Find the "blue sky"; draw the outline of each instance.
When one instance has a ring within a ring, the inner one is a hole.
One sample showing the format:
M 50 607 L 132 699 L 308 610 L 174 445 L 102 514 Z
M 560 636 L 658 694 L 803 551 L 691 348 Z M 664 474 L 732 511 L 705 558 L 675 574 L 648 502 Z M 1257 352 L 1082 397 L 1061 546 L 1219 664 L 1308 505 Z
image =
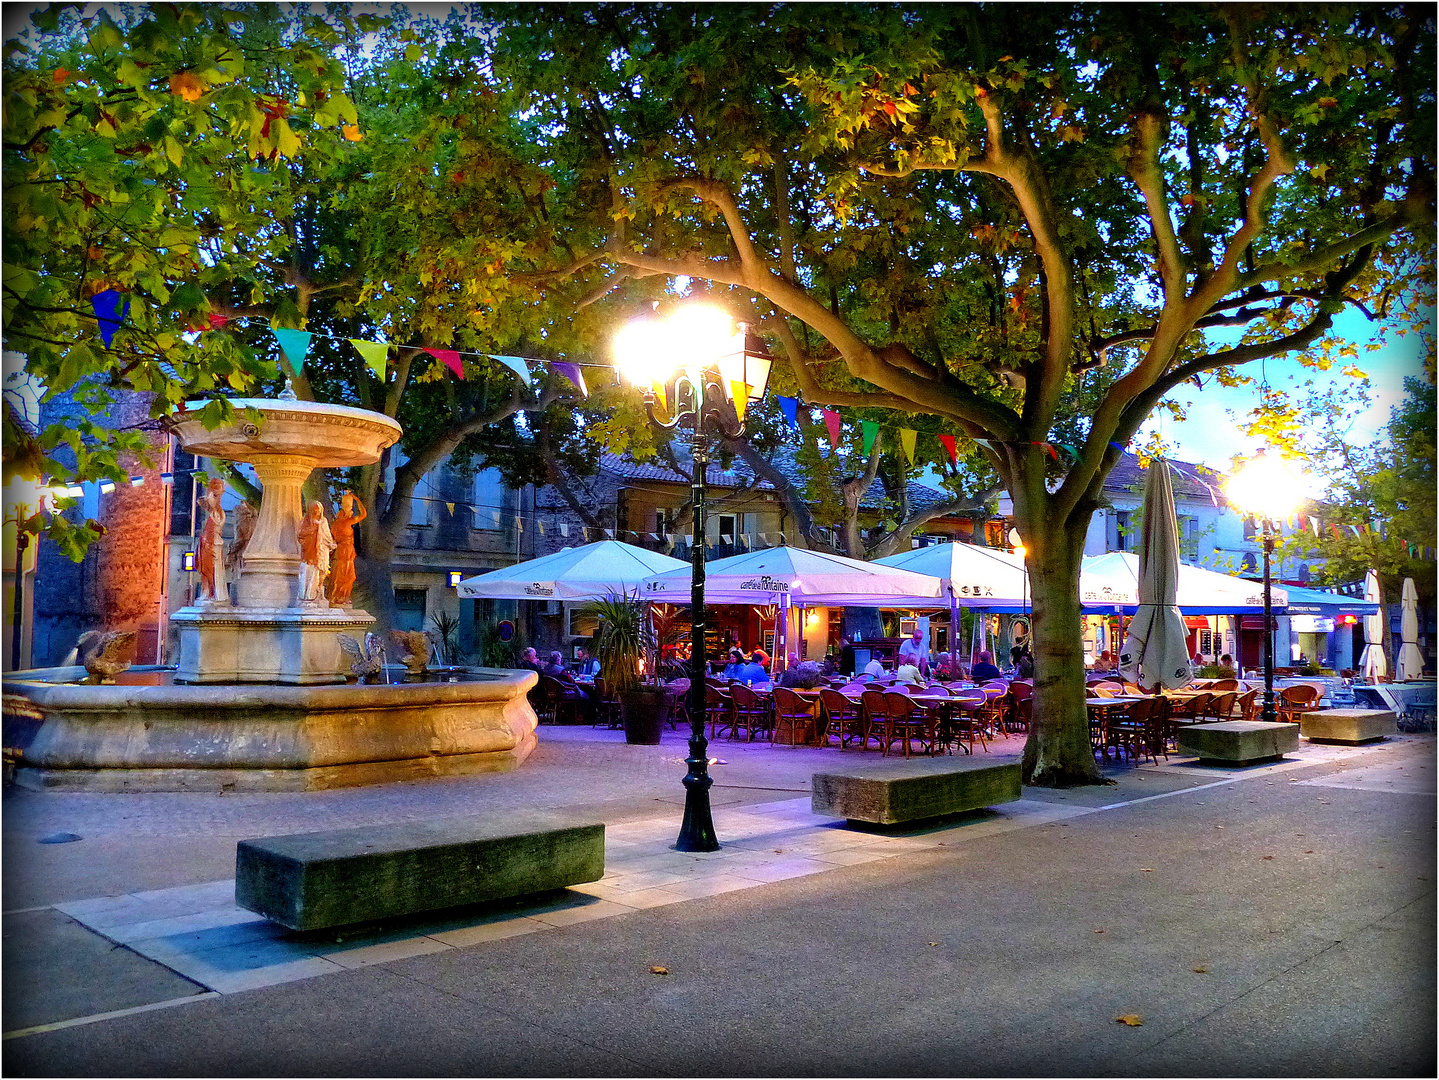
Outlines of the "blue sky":
M 1261 441 L 1243 436 L 1238 424 L 1259 401 L 1258 385 L 1224 388 L 1208 382 L 1202 390 L 1188 384 L 1171 396 L 1185 405 L 1188 419 L 1178 422 L 1166 412 L 1156 412 L 1145 425 L 1135 446 L 1141 443 L 1155 430 L 1175 449 L 1177 458 L 1226 471 L 1236 453 L 1248 456 L 1261 447 Z M 1376 352 L 1367 352 L 1363 345 L 1377 338 L 1373 326 L 1362 314 L 1349 310 L 1335 318 L 1335 333 L 1361 346 L 1357 366 L 1370 377 L 1373 403 L 1359 418 L 1351 431 L 1350 442 L 1365 443 L 1381 437 L 1392 407 L 1403 398 L 1403 379 L 1420 374 L 1423 347 L 1420 336 L 1411 332 L 1403 338 L 1390 334 L 1387 342 Z M 1295 356 L 1265 360 L 1263 369 L 1271 386 L 1298 392 L 1303 383 L 1312 379 L 1318 385 L 1332 384 L 1353 387 L 1355 381 L 1334 368 L 1327 373 L 1304 367 Z M 1239 370 L 1258 379 L 1262 371 L 1258 361 Z M 1311 479 L 1309 495 L 1322 494 L 1322 478 Z M 1214 338 L 1215 343 L 1237 340 L 1238 333 L 1227 339 Z

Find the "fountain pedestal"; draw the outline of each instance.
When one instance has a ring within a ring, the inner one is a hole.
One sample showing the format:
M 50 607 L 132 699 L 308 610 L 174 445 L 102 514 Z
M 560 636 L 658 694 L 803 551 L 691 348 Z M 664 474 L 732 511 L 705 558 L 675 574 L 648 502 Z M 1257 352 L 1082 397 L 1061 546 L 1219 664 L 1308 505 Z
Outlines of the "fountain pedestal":
M 355 467 L 373 463 L 402 433 L 397 422 L 368 410 L 284 399 L 264 400 L 245 399 L 233 401 L 235 421 L 208 431 L 192 412 L 171 418 L 168 425 L 184 448 L 193 454 L 252 464 L 264 489 L 255 528 L 240 563 L 235 605 L 211 602 L 179 610 L 171 618 L 179 633 L 180 649 L 176 679 L 185 683 L 272 683 L 302 685 L 345 682 L 347 666 L 335 635 L 342 632 L 361 639 L 376 621 L 360 608 L 331 609 L 326 602 L 299 603 L 300 549 L 297 534 L 303 512 L 301 487 L 315 467 Z

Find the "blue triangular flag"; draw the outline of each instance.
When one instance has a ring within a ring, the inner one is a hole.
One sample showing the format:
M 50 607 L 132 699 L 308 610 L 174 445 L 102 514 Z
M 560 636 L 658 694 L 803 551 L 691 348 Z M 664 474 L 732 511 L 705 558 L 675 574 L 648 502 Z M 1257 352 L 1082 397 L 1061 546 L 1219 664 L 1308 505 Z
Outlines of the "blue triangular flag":
M 565 376 L 581 393 L 584 398 L 588 396 L 587 388 L 579 365 L 575 363 L 559 362 L 551 362 L 550 367 L 555 371 Z
M 797 414 L 798 399 L 790 397 L 776 395 L 776 401 L 788 425 L 798 431 Z
M 527 388 L 531 385 L 531 378 L 528 366 L 523 358 L 512 356 L 505 356 L 490 354 L 491 358 L 503 364 L 512 370 L 522 381 Z
M 107 350 L 110 346 L 114 335 L 124 320 L 128 312 L 128 301 L 121 308 L 121 294 L 113 289 L 107 289 L 93 295 L 91 299 L 98 323 L 98 329 Z
M 294 373 L 298 375 L 302 373 L 304 361 L 312 336 L 312 332 L 290 329 L 271 328 L 278 342 L 282 351 L 290 363 Z

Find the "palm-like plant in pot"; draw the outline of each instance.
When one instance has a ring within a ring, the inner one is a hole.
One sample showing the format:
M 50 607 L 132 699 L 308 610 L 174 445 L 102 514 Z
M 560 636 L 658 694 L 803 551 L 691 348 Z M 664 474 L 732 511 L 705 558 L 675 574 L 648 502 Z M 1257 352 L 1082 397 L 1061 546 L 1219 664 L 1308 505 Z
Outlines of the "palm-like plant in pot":
M 635 597 L 623 594 L 594 601 L 585 611 L 599 620 L 595 643 L 601 678 L 620 703 L 625 722 L 626 738 L 629 743 L 658 743 L 667 708 L 667 694 L 655 676 L 660 645 L 648 624 L 644 605 Z

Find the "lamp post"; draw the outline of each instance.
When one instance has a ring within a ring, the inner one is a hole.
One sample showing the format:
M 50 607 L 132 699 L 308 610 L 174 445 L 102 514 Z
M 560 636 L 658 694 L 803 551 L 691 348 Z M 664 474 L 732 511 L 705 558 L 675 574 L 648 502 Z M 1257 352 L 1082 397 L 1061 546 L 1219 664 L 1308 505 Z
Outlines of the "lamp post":
M 1301 480 L 1280 457 L 1270 457 L 1262 450 L 1232 474 L 1225 485 L 1226 495 L 1262 529 L 1260 538 L 1263 554 L 1263 604 L 1264 636 L 1263 641 L 1264 693 L 1260 720 L 1275 723 L 1276 713 L 1273 684 L 1274 676 L 1271 564 L 1278 533 L 1277 522 L 1290 516 L 1298 505 Z
M 668 431 L 687 421 L 692 427 L 692 486 L 693 530 L 692 534 L 690 735 L 688 770 L 682 781 L 686 790 L 685 811 L 675 849 L 690 852 L 716 851 L 720 846 L 713 825 L 709 796 L 713 781 L 708 772 L 706 716 L 705 528 L 709 431 L 735 440 L 745 434 L 744 416 L 749 402 L 763 397 L 769 374 L 770 358 L 746 350 L 745 328 L 721 310 L 703 305 L 685 305 L 666 317 L 648 317 L 630 321 L 614 339 L 615 366 L 628 381 L 644 390 L 646 410 L 651 422 Z M 659 404 L 672 414 L 664 421 L 655 409 L 673 378 L 674 402 Z

